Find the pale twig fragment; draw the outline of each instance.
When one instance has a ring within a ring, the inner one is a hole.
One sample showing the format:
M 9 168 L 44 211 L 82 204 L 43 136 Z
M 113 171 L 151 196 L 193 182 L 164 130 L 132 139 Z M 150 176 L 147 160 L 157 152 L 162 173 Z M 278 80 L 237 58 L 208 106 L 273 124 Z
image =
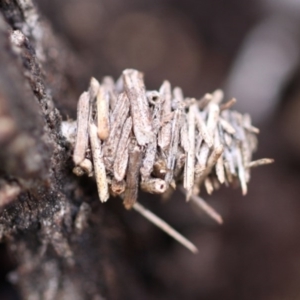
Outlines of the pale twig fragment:
M 186 153 L 183 153 L 179 151 L 176 156 L 176 162 L 174 172 L 174 177 L 178 178 L 185 164 L 186 158 Z
M 195 203 L 196 205 L 214 220 L 218 223 L 221 224 L 223 224 L 223 220 L 220 214 L 213 209 L 209 204 L 200 197 L 195 195 L 192 195 L 191 198 L 191 202 Z
M 79 99 L 77 109 L 77 132 L 74 150 L 73 156 L 73 160 L 75 164 L 75 165 L 79 165 L 79 163 L 83 161 L 85 157 L 85 153 L 87 149 L 88 145 L 88 122 L 90 105 L 89 104 L 89 93 L 87 92 L 83 92 L 85 93 L 82 93 Z
M 112 193 L 115 195 L 122 195 L 120 194 L 124 193 L 126 186 L 125 180 L 118 181 L 114 178 L 113 177 L 111 184 L 110 188 L 111 188 Z
M 153 109 L 152 118 L 152 123 L 153 135 L 151 139 L 151 140 L 146 147 L 145 155 L 142 164 L 140 171 L 142 179 L 143 180 L 147 180 L 145 179 L 149 178 L 154 166 L 157 149 L 157 136 L 160 126 L 161 113 L 162 101 L 160 94 L 155 95 L 155 102 L 152 97 L 152 99 L 154 107 Z
M 91 160 L 87 158 L 85 158 L 79 165 L 82 170 L 90 177 L 93 175 L 93 166 Z
M 161 97 L 159 92 L 154 90 L 155 91 L 146 91 L 146 96 L 148 101 L 150 105 L 154 106 L 158 105 L 156 104 L 161 101 Z
M 88 89 L 90 99 L 90 103 L 94 102 L 93 101 L 96 97 L 97 96 L 100 85 L 98 81 L 98 80 L 93 77 L 92 77 L 90 81 L 89 90 Z
M 200 113 L 197 110 L 196 117 L 196 125 L 199 132 L 199 133 L 203 139 L 207 144 L 209 148 L 211 148 L 213 144 L 213 139 L 210 133 L 209 133 L 205 123 Z
M 196 179 L 197 185 L 200 185 L 203 181 L 208 175 L 210 172 L 211 174 L 212 169 L 215 165 L 222 154 L 223 152 L 223 147 L 224 146 L 220 145 L 216 147 L 215 147 L 212 152 L 208 158 L 205 168 L 201 168 L 201 173 L 198 173 Z
M 105 76 L 102 81 L 101 84 L 104 88 L 104 90 L 108 93 L 109 97 L 109 105 L 112 111 L 114 111 L 115 108 L 117 103 L 118 97 L 118 96 L 115 90 L 115 84 L 113 78 L 109 76 Z
M 105 158 L 105 162 L 108 169 L 111 169 L 117 152 L 117 149 L 122 131 L 123 126 L 126 119 L 128 115 L 129 109 L 129 101 L 125 93 L 121 93 L 118 98 L 118 100 L 117 104 L 113 113 L 113 117 L 114 121 L 111 127 L 110 133 L 108 139 L 105 141 L 103 150 Z
M 189 108 L 192 104 L 193 105 L 197 103 L 197 100 L 194 98 L 185 98 L 183 103 L 185 108 Z
M 101 140 L 105 140 L 108 138 L 110 129 L 109 126 L 109 111 L 108 94 L 105 90 L 103 86 L 100 86 L 98 90 L 97 97 L 97 116 L 98 132 L 98 136 Z
M 182 89 L 179 87 L 175 87 L 173 90 L 172 108 L 174 110 L 178 109 L 179 108 L 180 108 L 184 101 L 184 98 Z
M 147 219 L 152 223 L 158 227 L 184 246 L 192 252 L 197 254 L 198 250 L 195 245 L 188 240 L 178 232 L 175 230 L 168 224 L 153 213 L 149 210 L 144 207 L 139 203 L 138 202 L 133 205 L 133 208 Z
M 198 154 L 196 154 L 197 160 L 198 161 L 196 164 L 196 177 L 202 177 L 202 175 L 205 169 L 206 169 L 207 159 L 209 155 L 209 146 L 205 143 L 201 145 L 200 150 Z
M 242 160 L 242 156 L 241 152 L 239 148 L 235 148 L 234 151 L 236 161 L 238 170 L 238 175 L 242 191 L 242 194 L 245 195 L 247 194 L 247 185 L 245 175 L 245 169 Z
M 229 113 L 230 118 L 230 122 L 234 128 L 236 132 L 235 133 L 235 139 L 236 139 L 240 141 L 244 141 L 246 137 L 246 135 L 243 127 L 242 126 L 242 115 L 235 111 L 233 111 Z
M 120 140 L 118 145 L 117 152 L 120 155 L 116 155 L 116 156 L 113 167 L 114 177 L 119 181 L 121 181 L 125 176 L 128 162 L 129 152 L 128 154 L 129 138 L 132 127 L 132 118 L 128 117 L 123 127 L 123 128 Z
M 263 158 L 261 159 L 257 159 L 259 160 L 252 161 L 246 165 L 246 168 L 252 168 L 257 167 L 263 165 L 270 164 L 274 162 L 274 159 L 267 158 Z
M 220 111 L 226 110 L 230 108 L 236 103 L 236 99 L 234 98 L 233 98 L 232 99 L 223 104 L 220 105 Z
M 233 127 L 229 122 L 222 118 L 220 118 L 220 124 L 224 130 L 228 133 L 232 135 L 235 134 L 236 130 Z
M 144 191 L 154 194 L 161 194 L 165 192 L 167 190 L 168 186 L 164 180 L 157 178 L 149 178 L 141 182 L 141 189 Z
M 226 147 L 224 149 L 224 161 L 228 163 L 227 164 L 228 170 L 230 170 L 230 174 L 235 175 L 236 175 L 235 164 L 235 163 L 232 151 L 230 150 Z
M 188 130 L 189 146 L 187 154 L 185 167 L 184 172 L 184 181 L 183 185 L 184 187 L 187 191 L 187 195 L 186 200 L 188 201 L 191 195 L 192 189 L 194 185 L 194 177 L 195 169 L 194 171 L 195 163 L 195 128 L 196 108 L 197 110 L 196 104 L 195 104 L 190 107 L 188 114 Z
M 162 84 L 159 90 L 159 92 L 163 100 L 163 109 L 164 113 L 169 114 L 171 111 L 171 104 L 172 96 L 171 85 L 169 81 L 165 80 Z
M 139 181 L 139 173 L 142 160 L 142 156 L 143 154 L 140 148 L 136 143 L 136 141 L 132 141 L 129 147 L 129 158 L 127 170 L 126 175 L 126 188 L 123 201 L 125 208 L 128 209 L 132 208 L 132 207 L 137 200 L 138 189 Z
M 219 106 L 216 104 L 212 102 L 209 104 L 208 111 L 207 128 L 208 133 L 213 137 L 214 135 L 214 131 L 217 125 L 219 117 Z
M 153 176 L 154 176 L 158 178 L 164 179 L 167 173 L 168 169 L 167 170 L 167 165 L 166 160 L 161 157 L 162 158 L 157 159 L 154 164 L 153 167 L 153 172 L 152 170 Z
M 256 127 L 252 126 L 246 127 L 248 126 L 244 126 L 245 129 L 252 133 L 259 134 L 260 130 Z
M 95 173 L 95 175 L 98 191 L 99 197 L 101 202 L 105 202 L 108 200 L 109 196 L 108 183 L 107 184 L 106 172 L 103 160 L 103 155 L 101 149 L 101 144 L 97 134 L 97 128 L 95 124 L 91 123 L 89 125 L 89 132 L 92 150 Z
M 124 92 L 124 87 L 123 74 L 116 80 L 115 87 L 116 92 L 120 94 L 120 93 Z
M 172 121 L 175 112 L 174 111 L 166 115 L 162 116 L 161 125 L 162 126 Z M 170 133 L 171 135 L 171 132 Z
M 223 184 L 225 180 L 224 164 L 223 160 L 223 156 L 221 154 L 217 160 L 215 168 L 217 177 L 220 183 Z M 220 141 L 220 138 L 218 130 L 215 133 L 215 146 L 214 144 L 215 149 L 219 149 L 217 148 L 222 147 L 223 150 L 224 148 Z
M 194 203 L 202 210 L 214 220 L 218 223 L 221 224 L 223 224 L 223 220 L 221 216 L 218 212 L 216 212 L 214 208 L 213 208 L 205 201 L 200 197 L 196 195 L 192 194 L 194 195 L 191 195 L 191 199 L 190 203 Z M 179 187 L 182 193 L 186 194 L 186 193 L 185 189 L 181 186 Z
M 223 99 L 224 95 L 223 91 L 219 89 L 215 90 L 212 94 L 212 100 L 210 100 L 214 103 L 219 105 Z
M 180 108 L 175 110 L 173 121 L 172 119 L 171 136 L 171 141 L 169 149 L 167 156 L 167 165 L 168 171 L 165 179 L 167 183 L 171 183 L 171 182 L 173 178 L 173 172 L 175 165 L 176 153 L 177 155 L 179 140 L 179 132 L 182 109 Z
M 200 152 L 201 146 L 203 143 L 203 139 L 202 135 L 198 132 L 197 136 L 196 134 L 195 149 L 196 162 L 195 162 L 197 165 L 198 157 L 198 156 Z
M 203 98 L 201 98 L 198 102 L 198 108 L 200 109 L 204 109 L 212 99 L 212 95 L 208 93 L 204 95 Z
M 223 184 L 225 181 L 225 177 L 224 164 L 223 157 L 221 154 L 218 160 L 217 159 L 216 168 L 215 166 L 217 177 L 220 183 Z
M 79 177 L 84 175 L 85 173 L 85 171 L 79 166 L 75 166 L 72 170 L 72 171 L 75 175 Z
M 224 133 L 224 140 L 227 147 L 231 147 L 232 143 L 232 136 L 229 134 L 225 132 Z
M 214 189 L 217 190 L 220 188 L 220 184 L 219 180 L 215 177 L 212 177 L 211 179 L 213 186 Z
M 182 117 L 182 125 L 180 131 L 180 144 L 182 148 L 183 148 L 185 152 L 188 152 L 189 150 L 189 140 L 188 129 L 186 117 L 184 114 Z
M 170 185 L 175 191 L 177 186 L 175 181 L 173 178 L 171 182 L 170 181 Z
M 241 152 L 242 156 L 242 160 L 244 168 L 245 176 L 246 183 L 248 183 L 250 179 L 250 169 L 245 167 L 250 163 L 250 162 L 252 158 L 252 154 L 250 148 L 250 144 L 249 146 L 248 142 L 246 138 L 245 139 L 240 145 Z
M 138 144 L 142 146 L 148 144 L 151 140 L 153 134 L 152 129 L 150 118 L 150 112 L 147 99 L 146 94 L 145 88 L 143 80 L 143 75 L 137 71 L 132 69 L 126 69 L 123 73 L 123 78 L 125 91 L 129 99 L 130 103 L 130 107 L 131 115 L 133 122 L 133 128 Z
M 237 112 L 234 112 L 230 115 L 232 115 L 233 125 L 238 127 L 238 135 L 240 142 L 236 142 L 237 149 L 236 154 L 238 151 L 241 155 L 241 157 L 242 170 L 240 170 L 241 167 L 238 166 L 238 172 L 243 194 L 245 194 L 247 189 L 246 185 L 247 183 L 250 179 L 250 170 L 244 167 L 251 161 L 252 156 L 251 149 L 251 145 L 248 143 L 247 134 L 243 126 L 245 120 L 243 116 Z M 239 165 L 239 157 L 237 155 L 237 161 Z
M 233 175 L 230 169 L 229 162 L 225 160 L 224 163 L 224 167 L 226 176 L 226 180 L 228 181 L 225 181 L 225 182 L 229 181 L 227 182 L 232 183 L 233 181 Z
M 209 195 L 211 195 L 214 189 L 212 182 L 212 180 L 208 177 L 206 177 L 204 181 L 204 183 L 206 190 Z
M 169 82 L 168 81 L 164 81 L 159 91 L 160 94 L 163 102 L 162 107 L 162 114 L 161 118 L 165 123 L 162 126 L 159 132 L 158 137 L 158 145 L 159 145 L 161 149 L 165 150 L 169 147 L 171 140 L 171 122 L 170 124 L 171 119 L 167 122 L 166 123 L 165 120 L 171 113 L 171 100 L 172 96 L 171 91 L 171 86 Z
M 153 139 L 148 145 L 146 149 L 145 156 L 143 160 L 141 169 L 140 170 L 141 175 L 143 180 L 150 177 L 151 172 L 152 172 L 155 161 L 155 157 L 157 148 L 157 140 L 153 138 Z
M 248 134 L 246 131 L 246 136 L 248 140 L 248 143 L 252 153 L 256 151 L 257 149 L 258 142 L 257 137 L 256 135 L 249 132 Z

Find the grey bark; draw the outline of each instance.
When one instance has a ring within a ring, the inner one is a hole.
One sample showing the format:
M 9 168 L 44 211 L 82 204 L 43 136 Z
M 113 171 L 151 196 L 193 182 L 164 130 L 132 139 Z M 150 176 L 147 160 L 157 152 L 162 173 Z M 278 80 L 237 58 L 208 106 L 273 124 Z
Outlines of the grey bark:
M 47 22 L 43 20 L 31 0 L 1 0 L 0 5 L 0 232 L 1 241 L 7 243 L 9 249 L 16 259 L 18 267 L 9 277 L 17 285 L 24 299 L 120 299 L 125 295 L 131 298 L 133 286 L 124 285 L 122 279 L 122 270 L 125 264 L 122 260 L 120 241 L 121 230 L 114 216 L 107 210 L 99 209 L 100 204 L 94 202 L 97 197 L 94 183 L 89 183 L 93 187 L 90 192 L 83 184 L 85 179 L 78 179 L 72 172 L 71 154 L 68 145 L 60 133 L 61 112 L 73 114 L 76 104 L 76 92 L 83 89 L 80 78 L 85 72 L 85 67 L 60 40 L 56 38 Z

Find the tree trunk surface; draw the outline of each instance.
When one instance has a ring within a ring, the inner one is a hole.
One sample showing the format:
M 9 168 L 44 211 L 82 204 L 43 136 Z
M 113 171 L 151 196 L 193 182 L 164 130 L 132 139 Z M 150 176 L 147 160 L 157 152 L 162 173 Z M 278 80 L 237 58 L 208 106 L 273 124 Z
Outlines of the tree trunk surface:
M 61 112 L 71 114 L 75 111 L 76 97 L 84 88 L 80 79 L 86 71 L 84 65 L 61 40 L 55 37 L 49 25 L 40 15 L 31 0 L 2 0 L 0 4 L 0 183 L 0 237 L 16 260 L 17 268 L 10 275 L 10 280 L 18 286 L 22 299 L 116 299 L 135 298 L 138 289 L 133 274 L 129 285 L 125 283 L 128 272 L 124 255 L 124 236 L 117 217 L 108 209 L 104 209 L 97 200 L 95 184 L 83 178 L 77 178 L 72 172 L 71 150 L 60 132 Z

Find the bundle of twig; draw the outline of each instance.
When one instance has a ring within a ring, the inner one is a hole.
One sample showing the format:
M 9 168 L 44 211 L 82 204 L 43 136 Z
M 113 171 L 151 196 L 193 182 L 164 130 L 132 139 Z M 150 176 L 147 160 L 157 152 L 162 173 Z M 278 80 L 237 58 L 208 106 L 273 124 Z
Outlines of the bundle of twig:
M 165 80 L 158 91 L 146 91 L 142 73 L 128 68 L 116 83 L 109 77 L 105 77 L 100 85 L 96 79 L 91 79 L 89 90 L 79 97 L 77 115 L 77 128 L 73 158 L 75 165 L 74 172 L 78 175 L 86 174 L 95 176 L 101 202 L 107 201 L 110 195 L 122 197 L 126 208 L 134 208 L 158 225 L 163 226 L 163 230 L 174 231 L 166 224 L 140 205 L 137 201 L 138 188 L 150 193 L 162 194 L 182 183 L 187 201 L 191 199 L 221 224 L 222 219 L 210 206 L 197 196 L 203 183 L 209 194 L 222 184 L 229 185 L 239 182 L 244 195 L 247 191 L 247 184 L 250 178 L 250 168 L 259 165 L 271 162 L 268 158 L 252 162 L 252 154 L 256 150 L 258 129 L 252 126 L 250 117 L 228 109 L 235 103 L 235 98 L 221 105 L 223 94 L 219 89 L 211 94 L 207 94 L 200 100 L 184 97 L 181 89 L 176 87 L 172 90 L 169 82 Z M 62 131 L 70 140 L 70 134 L 65 131 L 70 128 L 70 122 L 64 122 Z M 185 245 L 194 251 L 191 245 Z M 182 238 L 175 235 L 176 239 Z

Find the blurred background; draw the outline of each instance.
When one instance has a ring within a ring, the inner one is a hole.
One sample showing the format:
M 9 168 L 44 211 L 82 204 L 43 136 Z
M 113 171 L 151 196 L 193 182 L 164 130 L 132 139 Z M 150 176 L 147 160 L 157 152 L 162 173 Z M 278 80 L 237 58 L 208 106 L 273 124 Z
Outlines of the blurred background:
M 136 293 L 136 299 L 206 299 L 273 300 L 300 299 L 300 71 L 300 0 L 229 0 L 225 1 L 209 0 L 163 0 L 159 1 L 131 0 L 88 0 L 53 1 L 39 0 L 38 5 L 53 26 L 55 31 L 75 52 L 85 67 L 82 77 L 82 87 L 73 86 L 78 95 L 85 89 L 91 76 L 101 79 L 104 75 L 110 75 L 117 79 L 124 68 L 136 68 L 144 73 L 147 87 L 155 90 L 167 78 L 173 86 L 181 86 L 186 96 L 199 98 L 205 93 L 220 88 L 224 89 L 226 99 L 235 97 L 239 100 L 234 109 L 252 114 L 254 125 L 260 128 L 259 150 L 255 158 L 270 157 L 275 158 L 275 164 L 253 170 L 248 195 L 243 198 L 240 190 L 222 189 L 211 196 L 202 196 L 223 215 L 225 223 L 221 227 L 186 204 L 182 195 L 177 192 L 168 203 L 141 193 L 140 200 L 196 244 L 199 249 L 199 255 L 192 254 L 133 212 L 118 211 L 128 235 L 127 255 L 130 267 L 128 274 L 135 273 L 138 280 L 139 289 Z M 65 104 L 60 107 L 64 114 L 75 118 L 76 100 L 72 103 Z M 9 265 L 1 274 L 6 275 Z

